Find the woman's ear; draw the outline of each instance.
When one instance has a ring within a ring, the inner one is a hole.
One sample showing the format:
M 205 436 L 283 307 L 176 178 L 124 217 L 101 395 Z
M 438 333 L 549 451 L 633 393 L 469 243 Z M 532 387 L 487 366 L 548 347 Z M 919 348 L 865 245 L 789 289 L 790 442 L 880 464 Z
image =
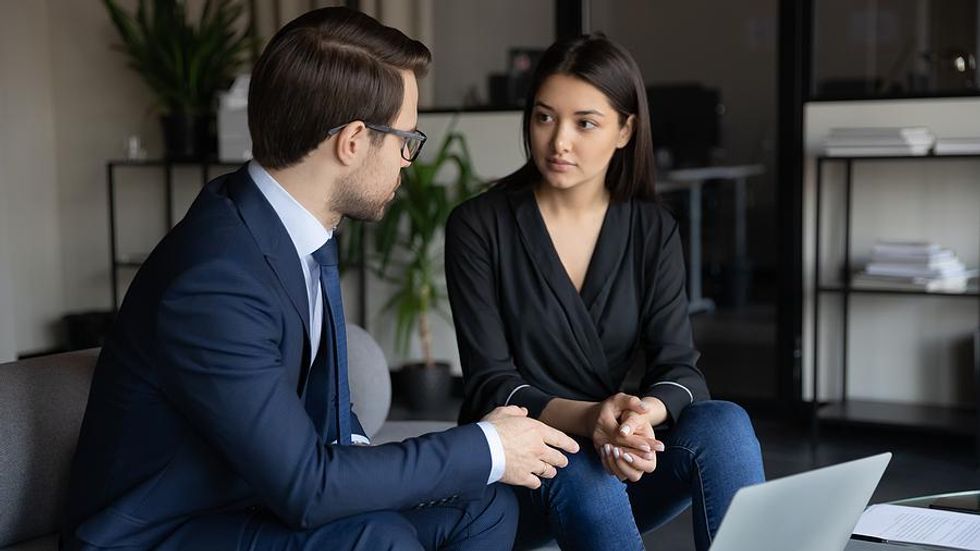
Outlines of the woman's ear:
M 625 123 L 620 127 L 617 143 L 617 149 L 621 149 L 627 145 L 632 137 L 634 132 L 636 116 L 632 114 L 627 117 Z
M 353 121 L 345 126 L 336 136 L 337 139 L 334 145 L 334 149 L 338 162 L 345 166 L 349 166 L 356 163 L 356 159 L 362 149 L 368 146 L 368 135 L 369 130 L 362 121 Z

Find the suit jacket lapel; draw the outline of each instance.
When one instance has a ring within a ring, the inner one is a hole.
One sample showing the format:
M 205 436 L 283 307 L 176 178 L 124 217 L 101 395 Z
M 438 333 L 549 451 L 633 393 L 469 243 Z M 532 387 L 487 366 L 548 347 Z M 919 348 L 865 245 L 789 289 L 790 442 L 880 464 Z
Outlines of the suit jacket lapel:
M 304 333 L 309 342 L 309 308 L 305 280 L 299 258 L 285 227 L 272 207 L 261 193 L 248 174 L 246 165 L 229 178 L 229 195 L 238 207 L 241 216 L 282 285 L 303 322 Z

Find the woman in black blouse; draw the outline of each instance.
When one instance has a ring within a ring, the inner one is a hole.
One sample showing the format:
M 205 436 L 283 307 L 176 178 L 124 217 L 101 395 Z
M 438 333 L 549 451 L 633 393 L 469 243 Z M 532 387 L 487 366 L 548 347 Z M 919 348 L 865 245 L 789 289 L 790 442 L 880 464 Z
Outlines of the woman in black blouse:
M 764 480 L 758 442 L 745 411 L 731 403 L 711 400 L 693 346 L 684 281 L 685 272 L 677 222 L 656 202 L 649 118 L 643 81 L 634 60 L 625 50 L 602 36 L 586 36 L 553 45 L 540 60 L 524 112 L 523 131 L 528 163 L 488 191 L 456 208 L 447 225 L 446 273 L 465 382 L 465 400 L 459 421 L 472 422 L 499 405 L 526 407 L 527 414 L 580 439 L 582 449 L 563 470 L 540 473 L 542 485 L 536 490 L 516 489 L 522 505 L 518 547 L 556 538 L 563 549 L 642 549 L 641 533 L 658 527 L 693 503 L 696 548 L 707 549 L 737 488 Z M 619 392 L 629 369 L 639 361 L 646 367 L 638 396 Z

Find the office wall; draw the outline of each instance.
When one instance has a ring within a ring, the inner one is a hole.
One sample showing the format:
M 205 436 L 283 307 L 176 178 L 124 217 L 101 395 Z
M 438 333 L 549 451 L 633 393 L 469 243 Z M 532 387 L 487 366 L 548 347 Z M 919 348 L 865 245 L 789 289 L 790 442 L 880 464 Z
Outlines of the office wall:
M 0 270 L 0 344 L 4 349 L 2 355 L 9 357 L 11 345 L 17 352 L 43 348 L 54 342 L 57 330 L 55 322 L 63 308 L 61 241 L 58 205 L 58 174 L 55 161 L 54 81 L 51 69 L 52 44 L 48 5 L 46 1 L 26 2 L 14 0 L 0 0 L 0 160 Z
M 0 218 L 9 266 L 0 266 L 0 275 L 14 300 L 15 351 L 20 354 L 51 349 L 61 344 L 61 318 L 65 314 L 110 306 L 107 209 L 105 160 L 122 158 L 127 135 L 140 135 L 151 155 L 160 155 L 160 130 L 150 91 L 126 65 L 125 58 L 111 46 L 118 41 L 104 9 L 87 3 L 4 0 L 0 2 L 0 76 L 4 93 L 0 113 L 0 184 L 3 192 Z M 163 234 L 161 175 L 146 171 L 132 174 L 120 195 L 121 243 L 133 250 L 146 250 Z
M 851 296 L 849 372 L 849 397 L 945 405 L 966 404 L 973 402 L 971 339 L 978 322 L 977 301 L 962 298 Z M 854 171 L 851 264 L 858 270 L 868 259 L 875 238 L 934 240 L 955 250 L 969 267 L 980 266 L 980 160 L 919 161 L 908 160 L 897 162 L 878 162 L 858 164 Z M 805 396 L 812 396 L 813 313 L 815 202 L 815 157 L 820 154 L 830 128 L 846 126 L 928 126 L 939 137 L 980 136 L 980 99 L 946 99 L 811 103 L 805 109 L 805 141 L 804 356 Z M 842 168 L 830 165 L 824 179 L 821 244 L 822 283 L 834 282 L 842 260 L 843 219 Z M 820 353 L 821 397 L 835 396 L 840 386 L 840 298 L 830 295 L 820 299 Z
M 507 72 L 509 48 L 546 48 L 554 41 L 554 2 L 547 0 L 501 0 L 490 2 L 479 0 L 431 0 L 433 18 L 430 48 L 433 53 L 433 73 L 427 80 L 433 81 L 432 103 L 422 103 L 426 106 L 441 107 L 462 107 L 464 97 L 475 91 L 484 103 L 489 102 L 488 74 L 492 72 Z
M 106 174 L 105 161 L 123 157 L 126 138 L 130 135 L 140 135 L 151 152 L 160 152 L 160 128 L 149 89 L 126 65 L 126 58 L 111 46 L 120 42 L 102 7 L 74 2 L 60 3 L 50 11 L 52 95 L 56 125 L 55 159 L 58 170 L 58 208 L 61 225 L 61 252 L 63 271 L 64 311 L 72 312 L 106 308 L 110 306 Z M 156 184 L 155 174 L 143 172 L 119 194 L 121 215 L 120 228 L 123 243 L 129 238 L 151 245 L 162 235 L 162 187 Z M 127 217 L 145 221 L 160 217 L 157 224 L 127 224 Z

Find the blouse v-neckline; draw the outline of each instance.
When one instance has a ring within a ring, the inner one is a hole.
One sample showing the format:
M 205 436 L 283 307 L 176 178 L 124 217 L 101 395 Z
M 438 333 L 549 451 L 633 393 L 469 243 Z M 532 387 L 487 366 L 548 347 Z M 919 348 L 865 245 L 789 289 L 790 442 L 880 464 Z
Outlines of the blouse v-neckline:
M 628 202 L 609 201 L 580 291 L 575 286 L 558 253 L 531 187 L 514 192 L 513 201 L 517 222 L 533 257 L 554 291 L 565 300 L 575 300 L 591 313 L 597 299 L 605 293 L 613 281 L 608 275 L 615 272 L 623 258 L 629 235 L 629 224 L 630 206 Z

